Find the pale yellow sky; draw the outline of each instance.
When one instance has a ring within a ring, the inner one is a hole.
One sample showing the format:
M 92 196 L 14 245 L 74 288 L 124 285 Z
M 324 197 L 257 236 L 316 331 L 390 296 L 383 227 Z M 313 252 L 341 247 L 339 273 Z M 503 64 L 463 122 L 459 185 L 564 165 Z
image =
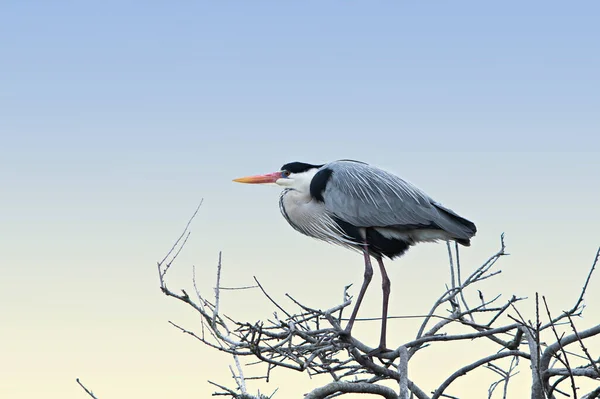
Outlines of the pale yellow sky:
M 223 284 L 229 286 L 249 285 L 255 275 L 276 299 L 283 301 L 286 292 L 310 306 L 325 308 L 337 304 L 345 284 L 360 285 L 363 269 L 360 255 L 298 235 L 286 224 L 277 207 L 278 188 L 231 184 L 230 177 L 278 169 L 279 160 L 269 169 L 263 168 L 264 160 L 255 167 L 235 164 L 210 172 L 211 180 L 165 182 L 163 189 L 153 194 L 156 181 L 140 179 L 131 190 L 83 192 L 75 185 L 65 192 L 48 191 L 57 197 L 53 202 L 48 196 L 35 208 L 33 191 L 12 204 L 12 218 L 4 224 L 2 260 L 5 284 L 2 293 L 4 329 L 0 330 L 4 369 L 0 392 L 2 397 L 31 398 L 50 392 L 66 398 L 82 398 L 82 392 L 73 380 L 78 376 L 101 397 L 206 397 L 215 390 L 205 381 L 229 383 L 229 357 L 209 349 L 171 327 L 167 319 L 194 330 L 200 323 L 191 310 L 160 294 L 155 265 L 175 240 L 201 197 L 206 199 L 192 227 L 193 235 L 168 277 L 170 288 L 191 290 L 191 267 L 196 264 L 200 289 L 209 296 L 214 285 L 218 251 L 223 250 Z M 600 220 L 596 199 L 600 193 L 594 179 L 600 167 L 597 155 L 580 153 L 424 153 L 404 154 L 400 162 L 381 165 L 412 180 L 435 198 L 476 222 L 479 229 L 471 247 L 461 251 L 464 274 L 473 269 L 498 249 L 500 232 L 505 232 L 509 256 L 500 260 L 501 275 L 483 285 L 487 298 L 499 293 L 506 299 L 514 294 L 531 298 L 518 306 L 525 317 L 534 317 L 534 293 L 546 295 L 554 314 L 573 305 L 599 242 L 594 222 Z M 427 312 L 448 281 L 447 253 L 444 244 L 421 244 L 387 266 L 392 282 L 390 315 L 413 315 Z M 460 344 L 448 344 L 442 351 L 425 350 L 411 363 L 410 376 L 428 390 L 443 377 L 489 348 L 476 343 L 462 343 L 468 352 L 457 355 Z M 250 322 L 271 317 L 274 308 L 257 292 L 223 292 L 221 308 L 227 314 Z M 314 387 L 319 382 L 286 370 L 276 370 L 270 384 L 248 384 L 265 392 L 279 388 L 278 397 L 297 397 L 299 391 Z M 480 370 L 475 375 L 460 379 L 452 392 L 473 392 L 472 397 L 481 397 L 494 375 Z M 600 321 L 598 278 L 594 278 L 587 295 L 585 315 L 577 324 L 583 329 Z M 417 333 L 414 320 L 390 323 L 389 345 L 393 346 L 411 339 Z M 379 316 L 381 295 L 377 276 L 367 294 L 359 316 Z M 359 323 L 354 334 L 373 345 L 377 342 L 379 322 Z M 458 177 L 440 173 L 440 166 L 451 163 L 464 172 Z M 528 368 L 524 365 L 516 382 L 527 387 Z M 437 160 L 417 168 L 410 167 L 423 158 Z M 597 338 L 588 345 L 593 354 L 600 350 Z M 198 171 L 207 174 L 211 166 L 199 164 Z

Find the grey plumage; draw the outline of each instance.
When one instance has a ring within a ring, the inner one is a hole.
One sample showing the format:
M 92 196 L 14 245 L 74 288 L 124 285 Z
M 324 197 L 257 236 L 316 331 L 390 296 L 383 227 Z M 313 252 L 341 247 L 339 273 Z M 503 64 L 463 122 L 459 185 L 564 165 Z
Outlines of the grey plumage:
M 282 169 L 289 168 L 297 171 L 288 180 L 293 180 L 294 187 L 285 189 L 281 195 L 279 205 L 283 216 L 294 229 L 308 236 L 362 252 L 364 244 L 369 246 L 371 253 L 384 255 L 391 258 L 402 255 L 410 246 L 423 241 L 454 240 L 466 246 L 470 245 L 470 239 L 476 232 L 475 225 L 437 202 L 413 185 L 393 174 L 361 162 L 342 160 L 322 165 L 298 164 L 286 164 Z M 288 179 L 280 183 L 284 185 Z
M 476 232 L 475 225 L 432 199 L 426 194 L 410 183 L 391 173 L 364 163 L 349 161 L 337 161 L 324 165 L 321 169 L 329 168 L 332 172 L 323 193 L 325 208 L 327 212 L 357 227 L 386 227 L 394 229 L 400 233 L 412 230 L 440 230 L 446 233 L 449 239 L 459 240 L 468 245 L 468 241 Z M 446 238 L 440 235 L 439 239 Z

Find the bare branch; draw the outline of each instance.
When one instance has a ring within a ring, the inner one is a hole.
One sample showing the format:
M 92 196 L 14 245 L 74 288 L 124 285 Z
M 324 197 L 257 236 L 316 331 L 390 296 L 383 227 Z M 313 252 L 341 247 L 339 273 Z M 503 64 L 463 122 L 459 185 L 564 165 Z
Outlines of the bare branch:
M 600 258 L 600 247 L 599 247 L 594 258 L 594 260 L 591 267 L 579 297 L 574 306 L 568 313 L 570 314 L 574 314 L 582 303 L 586 292 L 587 292 L 587 288 L 591 279 L 591 277 Z
M 492 355 L 486 357 L 478 360 L 468 365 L 463 367 L 455 372 L 443 382 L 440 386 L 434 393 L 431 399 L 435 399 L 440 398 L 446 388 L 457 378 L 461 376 L 465 375 L 470 371 L 485 364 L 498 359 L 509 356 L 518 356 L 528 358 L 531 356 L 529 354 L 519 351 L 514 350 L 512 351 L 508 351 L 502 352 Z
M 548 346 L 543 353 L 540 362 L 540 372 L 544 380 L 546 388 L 549 388 L 548 379 L 549 378 L 548 371 L 550 362 L 553 356 L 555 356 L 558 351 L 570 344 L 578 341 L 578 337 L 574 334 L 558 339 L 555 343 Z M 600 334 L 600 324 L 578 333 L 579 339 L 583 339 Z
M 595 364 L 599 361 L 595 361 L 591 356 L 586 346 L 584 345 L 583 340 L 579 334 L 574 324 L 570 315 L 567 315 L 570 324 L 573 332 L 579 343 L 583 351 L 590 362 L 591 366 L 595 369 L 596 375 L 600 376 L 600 369 L 599 369 L 597 364 Z
M 253 277 L 258 286 L 266 297 L 279 309 L 289 318 L 293 317 L 286 311 L 275 301 L 271 298 L 262 286 L 256 277 L 255 276 Z
M 524 324 L 519 327 L 525 337 L 529 347 L 529 351 L 531 358 L 530 365 L 531 369 L 532 378 L 531 399 L 544 399 L 545 397 L 540 369 L 540 363 L 539 356 L 540 356 L 538 343 L 535 338 L 533 333 L 527 325 Z
M 216 285 L 214 289 L 215 297 L 215 305 L 213 311 L 213 327 L 216 322 L 217 318 L 218 313 L 219 314 L 220 292 L 220 284 L 221 274 L 222 260 L 222 256 L 221 252 L 219 252 L 217 268 L 217 274 Z
M 595 399 L 600 397 L 600 386 L 598 387 L 589 393 L 583 396 L 582 399 Z
M 600 378 L 600 374 L 596 370 L 594 367 L 588 366 L 589 367 L 568 368 L 564 368 L 560 369 L 552 368 L 547 370 L 547 376 L 581 376 L 596 379 Z
M 574 399 L 577 399 L 577 396 L 575 380 L 569 363 L 568 357 L 566 353 L 553 323 L 552 322 L 551 328 L 556 338 L 558 346 L 562 353 L 565 359 L 561 359 L 567 367 L 569 374 Z M 544 302 L 545 307 L 548 317 L 548 319 L 552 321 L 552 319 L 545 297 L 542 297 Z
M 91 398 L 98 399 L 92 392 L 92 391 L 87 389 L 80 380 L 79 378 L 76 378 L 76 381 L 84 390 Z
M 165 285 L 163 280 L 167 272 L 171 265 L 175 260 L 185 245 L 190 234 L 189 229 L 192 222 L 196 216 L 203 202 L 202 198 L 196 209 L 191 217 L 188 221 L 183 231 L 171 248 L 160 262 L 158 262 L 158 268 L 161 285 L 162 288 Z M 166 265 L 162 271 L 161 270 L 162 266 L 166 261 L 173 253 L 175 252 L 170 261 Z M 180 247 L 179 244 L 184 237 L 186 237 Z
M 454 289 L 456 288 L 455 273 L 454 267 L 452 254 L 450 241 L 446 241 L 447 248 L 448 252 L 449 262 L 450 268 L 451 284 L 451 288 Z
M 335 382 L 332 382 L 326 385 L 316 389 L 307 394 L 303 399 L 325 399 L 330 395 L 336 393 L 362 393 L 378 395 L 388 399 L 398 399 L 396 393 L 390 388 L 380 385 L 363 382 L 346 382 L 339 381 Z
M 399 385 L 399 399 L 409 399 L 408 376 L 408 352 L 406 346 L 402 346 L 397 349 L 399 353 L 399 359 L 398 372 L 400 376 Z
M 257 379 L 269 380 L 277 367 L 306 373 L 310 376 L 327 375 L 332 381 L 308 393 L 305 399 L 330 399 L 350 393 L 362 393 L 397 399 L 423 399 L 456 398 L 446 392 L 456 379 L 479 367 L 485 367 L 501 377 L 488 388 L 488 398 L 502 390 L 502 398 L 506 399 L 510 379 L 518 373 L 519 357 L 531 365 L 532 399 L 555 399 L 551 392 L 560 392 L 556 387 L 569 376 L 575 394 L 575 377 L 598 378 L 598 363 L 594 362 L 583 341 L 587 338 L 600 333 L 600 325 L 581 332 L 576 329 L 571 316 L 581 314 L 583 297 L 600 254 L 600 249 L 574 309 L 552 318 L 548 310 L 549 323 L 541 325 L 536 299 L 536 324 L 525 321 L 515 304 L 523 299 L 513 295 L 503 304 L 499 303 L 500 295 L 484 295 L 479 288 L 482 281 L 498 276 L 501 271 L 494 268 L 498 260 L 506 254 L 503 235 L 500 249 L 463 280 L 459 251 L 456 246 L 454 259 L 451 246 L 447 244 L 450 266 L 450 284 L 434 303 L 428 314 L 391 317 L 390 318 L 423 318 L 414 340 L 404 343 L 395 350 L 380 352 L 374 357 L 370 344 L 348 334 L 341 327 L 343 310 L 353 302 L 347 292 L 350 285 L 345 287 L 341 304 L 330 306 L 325 310 L 304 305 L 302 300 L 286 293 L 282 299 L 271 296 L 254 276 L 255 284 L 237 288 L 224 286 L 222 279 L 222 253 L 218 258 L 213 303 L 205 299 L 198 290 L 194 267 L 192 281 L 196 295 L 193 299 L 183 290 L 175 292 L 167 288 L 164 277 L 190 236 L 189 227 L 197 209 L 181 235 L 158 266 L 161 291 L 165 294 L 187 304 L 200 316 L 200 331 L 196 332 L 169 321 L 174 327 L 205 345 L 233 356 L 234 364 L 229 367 L 235 384 L 233 389 L 212 382 L 220 391 L 213 394 L 238 399 L 266 399 L 265 395 L 254 396 L 248 393 L 249 381 Z M 441 348 L 448 341 L 463 342 L 484 338 L 497 344 L 492 353 L 482 353 L 470 363 L 453 372 L 429 395 L 409 378 L 410 359 L 426 347 Z M 248 288 L 259 288 L 274 309 L 273 314 L 256 322 L 235 320 L 222 313 L 222 297 L 227 291 L 242 296 Z M 568 363 L 567 356 L 574 356 L 564 348 L 573 342 L 579 342 L 589 364 L 574 368 Z M 541 351 L 540 335 L 551 328 L 556 336 L 556 342 Z M 246 377 L 240 361 L 241 356 L 246 356 L 246 366 L 265 365 L 262 371 Z M 556 328 L 561 321 L 570 323 L 573 334 L 559 338 Z M 478 294 L 482 303 L 472 308 L 468 306 L 465 295 Z M 510 365 L 503 367 L 502 362 L 492 363 L 511 356 Z M 566 367 L 551 365 L 552 358 L 564 362 Z M 397 392 L 379 382 L 396 383 Z M 515 309 L 518 319 L 506 313 L 509 308 Z M 593 390 L 585 397 L 589 399 L 595 395 Z M 362 322 L 381 318 L 363 318 Z

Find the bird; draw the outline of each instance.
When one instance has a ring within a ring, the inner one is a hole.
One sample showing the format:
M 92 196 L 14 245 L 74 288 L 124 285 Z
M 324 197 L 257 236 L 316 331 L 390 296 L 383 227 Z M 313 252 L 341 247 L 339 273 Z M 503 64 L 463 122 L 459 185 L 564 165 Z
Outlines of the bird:
M 382 277 L 382 290 L 383 294 L 380 345 L 373 351 L 379 353 L 387 351 L 386 342 L 387 317 L 391 284 L 384 265 L 383 258 L 393 259 L 401 256 L 412 246 L 422 242 L 453 241 L 464 246 L 470 246 L 470 241 L 477 231 L 475 224 L 434 200 L 414 185 L 390 172 L 360 161 L 344 159 L 318 165 L 301 162 L 286 163 L 276 172 L 233 179 L 237 183 L 260 184 L 273 183 L 284 188 L 279 199 L 279 207 L 283 216 L 294 229 L 305 235 L 363 253 L 365 267 L 362 285 L 347 325 L 343 333 L 350 336 L 360 306 L 373 275 L 371 257 L 377 261 Z

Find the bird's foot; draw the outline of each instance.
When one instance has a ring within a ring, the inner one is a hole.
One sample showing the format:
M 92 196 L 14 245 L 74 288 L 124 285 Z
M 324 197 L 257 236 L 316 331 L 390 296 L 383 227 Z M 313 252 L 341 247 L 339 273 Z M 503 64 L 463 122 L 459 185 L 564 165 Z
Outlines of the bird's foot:
M 345 328 L 345 329 L 338 332 L 339 337 L 343 340 L 348 340 L 351 336 L 351 329 Z
M 385 347 L 385 345 L 381 346 L 381 344 L 379 347 L 372 350 L 367 353 L 367 356 L 372 357 L 376 357 L 381 359 L 383 355 L 387 353 L 392 352 L 393 351 Z

